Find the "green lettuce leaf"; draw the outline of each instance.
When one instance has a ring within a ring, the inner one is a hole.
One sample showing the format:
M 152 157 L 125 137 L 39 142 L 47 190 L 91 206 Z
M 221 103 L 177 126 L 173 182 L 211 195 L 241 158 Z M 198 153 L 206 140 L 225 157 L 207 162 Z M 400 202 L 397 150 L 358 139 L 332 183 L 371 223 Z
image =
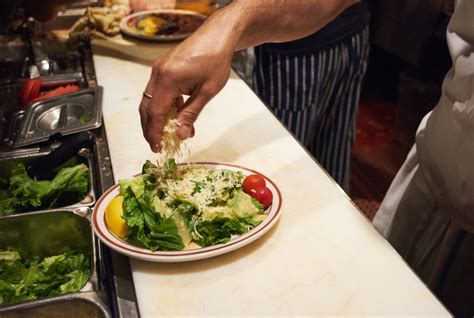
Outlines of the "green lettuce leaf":
M 128 226 L 127 235 L 127 239 L 133 242 L 137 242 L 152 251 L 161 250 L 183 250 L 184 244 L 175 221 L 171 218 L 164 218 L 158 213 L 154 211 L 151 193 L 147 189 L 146 178 L 135 178 L 140 180 L 135 182 L 121 183 L 121 192 L 124 196 L 123 206 L 124 210 L 123 216 Z M 141 184 L 141 188 L 137 187 Z
M 154 175 L 156 172 L 158 167 L 150 161 L 148 159 L 142 167 L 142 174 Z
M 33 256 L 25 260 L 20 258 L 20 254 L 16 251 L 0 251 L 0 304 L 8 304 L 28 300 L 32 300 L 45 297 L 59 295 L 68 292 L 74 292 L 80 290 L 85 284 L 89 278 L 90 274 L 90 261 L 89 257 L 78 251 L 72 251 L 57 255 L 44 258 L 37 256 Z
M 248 231 L 249 224 L 246 219 L 228 218 L 217 218 L 210 221 L 206 221 L 200 222 L 197 226 L 197 230 L 201 237 L 199 241 L 200 245 L 205 247 L 214 245 L 219 244 L 223 244 L 227 243 L 231 239 L 233 235 L 242 235 Z
M 5 215 L 10 215 L 14 213 L 15 212 L 14 203 L 14 199 L 8 197 L 6 192 L 1 190 L 0 191 L 0 216 Z
M 70 167 L 62 168 L 52 180 L 34 180 L 30 178 L 23 164 L 20 164 L 12 171 L 9 182 L 9 189 L 12 195 L 9 199 L 5 192 L 0 192 L 0 215 L 7 215 L 19 211 L 27 210 L 33 208 L 53 208 L 61 199 L 68 198 L 72 201 L 78 201 L 84 197 L 87 193 L 89 188 L 89 168 L 84 164 L 80 164 Z
M 177 164 L 174 158 L 170 158 L 166 160 L 163 166 L 164 175 L 168 177 L 174 174 L 177 170 Z
M 16 251 L 0 251 L 0 261 L 9 262 L 13 262 L 18 260 L 22 258 L 21 257 L 20 254 Z
M 78 270 L 76 269 L 66 274 L 67 281 L 61 285 L 59 287 L 60 294 L 62 294 L 70 292 L 74 292 L 80 290 L 85 284 L 89 278 L 90 274 L 89 272 L 82 270 Z

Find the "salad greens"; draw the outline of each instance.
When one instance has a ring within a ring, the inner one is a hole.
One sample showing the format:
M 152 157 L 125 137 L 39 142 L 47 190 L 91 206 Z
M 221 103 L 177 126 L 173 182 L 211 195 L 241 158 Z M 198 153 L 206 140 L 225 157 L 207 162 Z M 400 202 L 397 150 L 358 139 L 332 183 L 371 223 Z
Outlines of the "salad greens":
M 7 191 L 0 190 L 0 216 L 33 209 L 44 208 L 51 208 L 58 204 L 60 200 L 67 198 L 78 201 L 84 197 L 87 193 L 89 188 L 89 171 L 88 166 L 82 163 L 76 165 L 59 169 L 55 177 L 51 180 L 34 180 L 30 178 L 23 164 L 19 164 L 13 170 L 9 179 Z
M 57 255 L 43 258 L 36 256 L 25 259 L 21 257 L 18 251 L 10 250 L 12 251 L 0 251 L 0 304 L 10 304 L 28 300 L 32 300 L 49 296 L 55 296 L 66 293 L 78 291 L 84 286 L 90 276 L 90 257 L 78 251 L 72 251 Z
M 228 242 L 234 236 L 243 234 L 259 224 L 266 217 L 262 205 L 242 190 L 243 173 L 227 170 L 216 170 L 194 165 L 177 165 L 173 158 L 166 160 L 162 167 L 157 166 L 148 161 L 144 164 L 141 176 L 128 180 L 121 180 L 120 185 L 120 194 L 124 197 L 123 204 L 123 215 L 128 227 L 126 239 L 132 243 L 144 246 L 152 251 L 163 250 L 181 250 L 190 247 L 194 243 L 204 247 Z

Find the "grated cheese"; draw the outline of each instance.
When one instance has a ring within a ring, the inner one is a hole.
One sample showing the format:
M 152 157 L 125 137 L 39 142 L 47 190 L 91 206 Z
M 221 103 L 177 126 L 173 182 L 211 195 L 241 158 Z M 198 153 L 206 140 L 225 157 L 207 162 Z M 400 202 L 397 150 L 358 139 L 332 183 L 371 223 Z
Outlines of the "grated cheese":
M 165 126 L 163 130 L 161 145 L 161 151 L 158 160 L 159 163 L 163 163 L 170 158 L 183 157 L 182 148 L 182 140 L 176 135 L 176 131 L 179 126 L 177 119 L 177 111 L 175 107 L 171 107 L 167 117 Z
M 194 166 L 185 165 L 177 167 L 178 170 L 174 176 L 160 180 L 160 186 L 167 194 L 166 200 L 171 201 L 178 197 L 193 203 L 202 211 L 213 205 L 226 202 L 229 198 L 230 190 L 241 187 L 241 182 L 243 177 L 241 173 L 235 172 L 228 170 L 215 170 L 200 166 Z

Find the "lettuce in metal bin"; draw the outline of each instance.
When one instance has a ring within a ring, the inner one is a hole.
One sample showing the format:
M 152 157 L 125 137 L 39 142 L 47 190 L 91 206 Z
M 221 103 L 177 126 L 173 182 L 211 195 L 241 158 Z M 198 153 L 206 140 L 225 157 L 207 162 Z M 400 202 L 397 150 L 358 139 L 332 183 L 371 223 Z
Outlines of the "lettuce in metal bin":
M 86 164 L 81 163 L 73 166 L 61 168 L 52 180 L 34 180 L 30 178 L 24 165 L 20 164 L 13 170 L 9 179 L 7 191 L 0 190 L 0 216 L 9 215 L 14 213 L 45 208 L 50 208 L 57 207 L 61 202 L 68 201 L 79 201 L 86 196 L 89 188 L 89 169 Z

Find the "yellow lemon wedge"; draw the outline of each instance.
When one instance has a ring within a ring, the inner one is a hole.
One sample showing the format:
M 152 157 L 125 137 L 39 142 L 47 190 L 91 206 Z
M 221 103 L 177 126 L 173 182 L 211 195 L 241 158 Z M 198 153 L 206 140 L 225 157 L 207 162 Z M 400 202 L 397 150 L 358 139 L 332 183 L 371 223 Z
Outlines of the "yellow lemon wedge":
M 106 224 L 109 230 L 119 238 L 124 238 L 127 232 L 127 225 L 125 221 L 122 217 L 123 213 L 122 202 L 123 204 L 123 196 L 118 196 L 112 199 L 106 209 L 105 214 L 105 218 Z

